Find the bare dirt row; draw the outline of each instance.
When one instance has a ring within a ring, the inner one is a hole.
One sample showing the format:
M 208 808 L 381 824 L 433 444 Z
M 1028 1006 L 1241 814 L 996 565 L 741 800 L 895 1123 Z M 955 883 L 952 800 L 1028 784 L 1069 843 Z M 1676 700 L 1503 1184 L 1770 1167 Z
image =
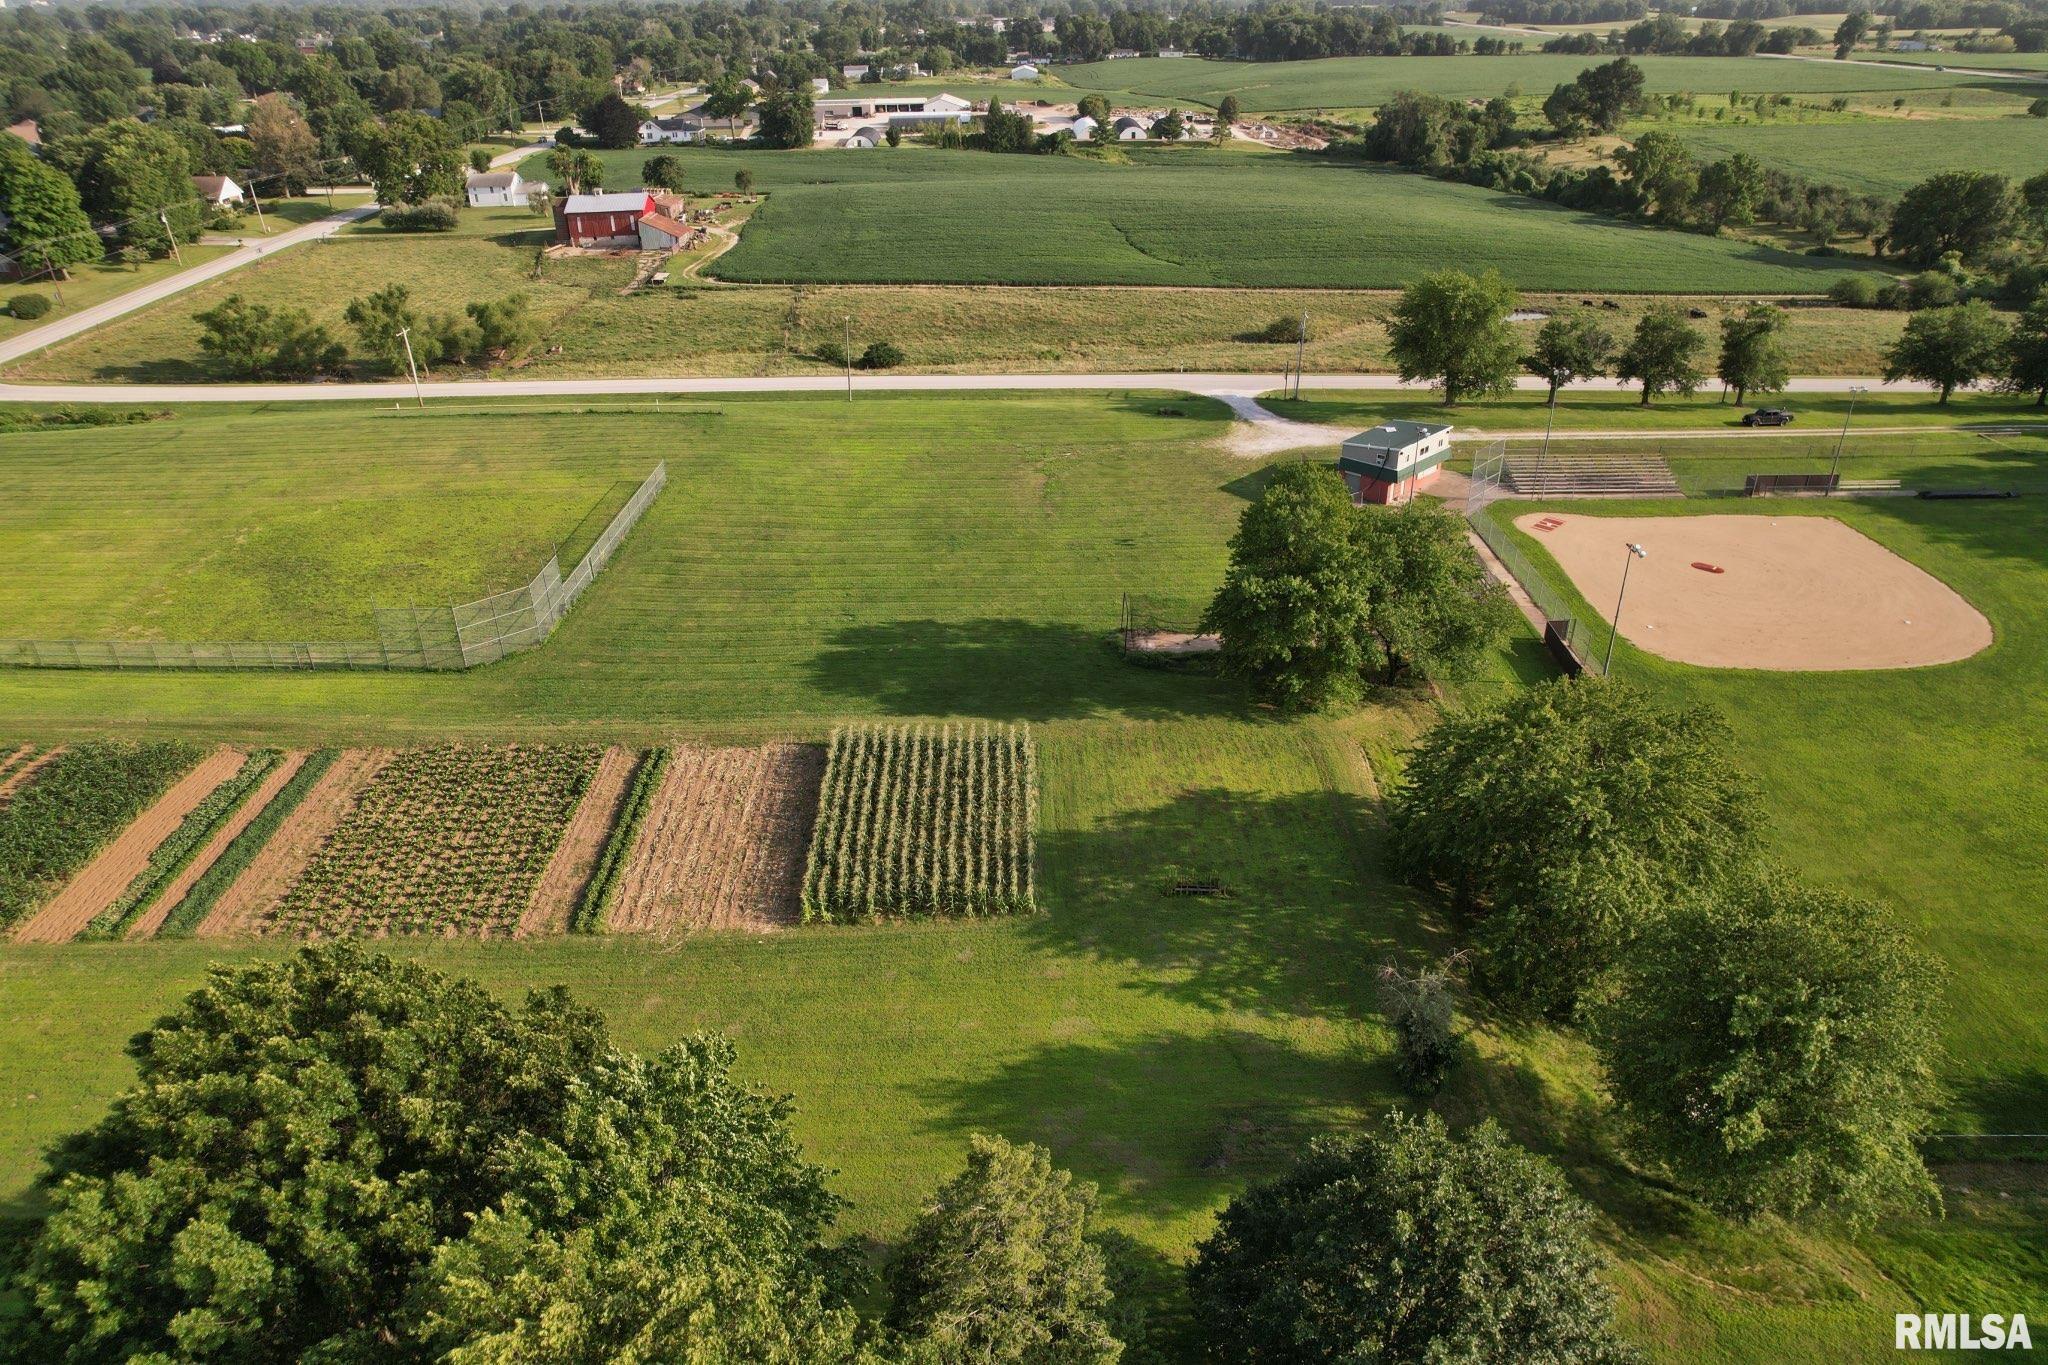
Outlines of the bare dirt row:
M 126 936 L 131 939 L 149 938 L 155 935 L 168 916 L 249 824 L 263 811 L 310 757 L 306 751 L 292 751 L 271 770 L 186 867 L 173 878 L 153 905 L 137 918 Z
M 824 752 L 817 746 L 779 744 L 750 749 L 677 747 L 655 795 L 627 866 L 607 927 L 614 932 L 686 933 L 722 929 L 772 929 L 796 922 L 805 853 L 816 814 Z
M 592 877 L 614 825 L 639 757 L 635 751 L 615 746 L 606 751 L 540 881 L 530 904 L 514 931 L 519 936 L 565 932 L 571 914 Z

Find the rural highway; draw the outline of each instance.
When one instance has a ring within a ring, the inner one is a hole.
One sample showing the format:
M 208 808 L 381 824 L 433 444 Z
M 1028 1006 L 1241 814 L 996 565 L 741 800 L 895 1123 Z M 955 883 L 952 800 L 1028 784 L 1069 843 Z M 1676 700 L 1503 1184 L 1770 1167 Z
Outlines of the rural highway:
M 1275 392 L 1289 379 L 1279 373 L 1047 373 L 935 375 L 867 373 L 853 379 L 855 394 L 1004 390 L 1167 390 L 1227 398 Z M 768 393 L 844 393 L 848 385 L 843 374 L 762 377 L 660 377 L 609 379 L 476 379 L 426 383 L 424 393 L 437 402 L 516 397 L 679 396 Z M 244 384 L 240 383 L 188 385 L 0 383 L 0 401 L 53 402 L 163 403 L 380 400 L 412 404 L 413 392 L 409 381 Z M 1317 374 L 1304 377 L 1304 387 L 1325 390 L 1390 391 L 1423 389 L 1387 374 Z M 1827 376 L 1793 378 L 1786 393 L 1843 393 L 1853 387 L 1875 389 L 1884 383 L 1876 377 Z M 1629 388 L 1615 381 L 1601 380 L 1571 386 L 1584 390 Z M 1897 392 L 1926 392 L 1930 386 L 1908 381 L 1886 387 Z M 1524 376 L 1516 382 L 1521 391 L 1541 391 L 1543 381 Z

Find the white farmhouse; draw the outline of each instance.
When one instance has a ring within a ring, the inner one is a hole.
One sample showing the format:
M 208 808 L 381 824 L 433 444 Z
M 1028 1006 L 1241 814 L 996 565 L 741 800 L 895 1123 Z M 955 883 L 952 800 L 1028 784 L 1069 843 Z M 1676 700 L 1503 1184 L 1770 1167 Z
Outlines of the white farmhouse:
M 208 206 L 217 208 L 246 202 L 245 191 L 229 177 L 218 175 L 200 175 L 191 177 L 195 191 Z
M 534 187 L 534 183 L 524 181 L 515 170 L 506 170 L 469 175 L 465 185 L 466 200 L 470 207 L 487 207 L 528 206 Z

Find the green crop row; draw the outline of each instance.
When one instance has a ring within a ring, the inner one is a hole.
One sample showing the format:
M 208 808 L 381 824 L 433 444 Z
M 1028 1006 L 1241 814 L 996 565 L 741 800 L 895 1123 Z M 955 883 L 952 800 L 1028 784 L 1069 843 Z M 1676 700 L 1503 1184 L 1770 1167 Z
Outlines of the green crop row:
M 0 809 L 0 928 L 9 927 L 39 907 L 46 897 L 79 872 L 115 836 L 196 762 L 202 750 L 188 743 L 91 742 L 72 746 L 43 768 Z
M 313 753 L 202 875 L 160 924 L 156 937 L 184 937 L 196 929 L 224 893 L 259 854 L 279 828 L 338 757 L 339 749 L 323 749 Z
M 802 904 L 804 919 L 844 922 L 907 916 L 970 916 L 1031 911 L 1035 906 L 1036 753 L 1028 727 L 972 723 L 963 725 L 840 728 L 833 734 L 805 876 Z
M 175 877 L 184 870 L 219 829 L 240 808 L 261 781 L 284 759 L 282 750 L 264 749 L 251 753 L 238 771 L 200 802 L 152 852 L 146 864 L 115 901 L 91 920 L 79 937 L 86 939 L 119 938 Z
M 575 933 L 596 933 L 605 930 L 625 866 L 669 761 L 670 750 L 657 748 L 644 754 L 626 794 L 620 814 L 594 874 L 570 920 L 569 929 Z

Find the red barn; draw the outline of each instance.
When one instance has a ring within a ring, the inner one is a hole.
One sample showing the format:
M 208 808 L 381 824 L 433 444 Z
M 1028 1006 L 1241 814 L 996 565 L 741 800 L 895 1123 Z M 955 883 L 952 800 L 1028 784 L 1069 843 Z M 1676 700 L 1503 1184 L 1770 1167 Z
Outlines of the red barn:
M 637 249 L 639 245 L 638 222 L 655 208 L 653 197 L 644 188 L 626 192 L 569 196 L 557 210 L 557 241 L 579 247 L 613 247 Z

